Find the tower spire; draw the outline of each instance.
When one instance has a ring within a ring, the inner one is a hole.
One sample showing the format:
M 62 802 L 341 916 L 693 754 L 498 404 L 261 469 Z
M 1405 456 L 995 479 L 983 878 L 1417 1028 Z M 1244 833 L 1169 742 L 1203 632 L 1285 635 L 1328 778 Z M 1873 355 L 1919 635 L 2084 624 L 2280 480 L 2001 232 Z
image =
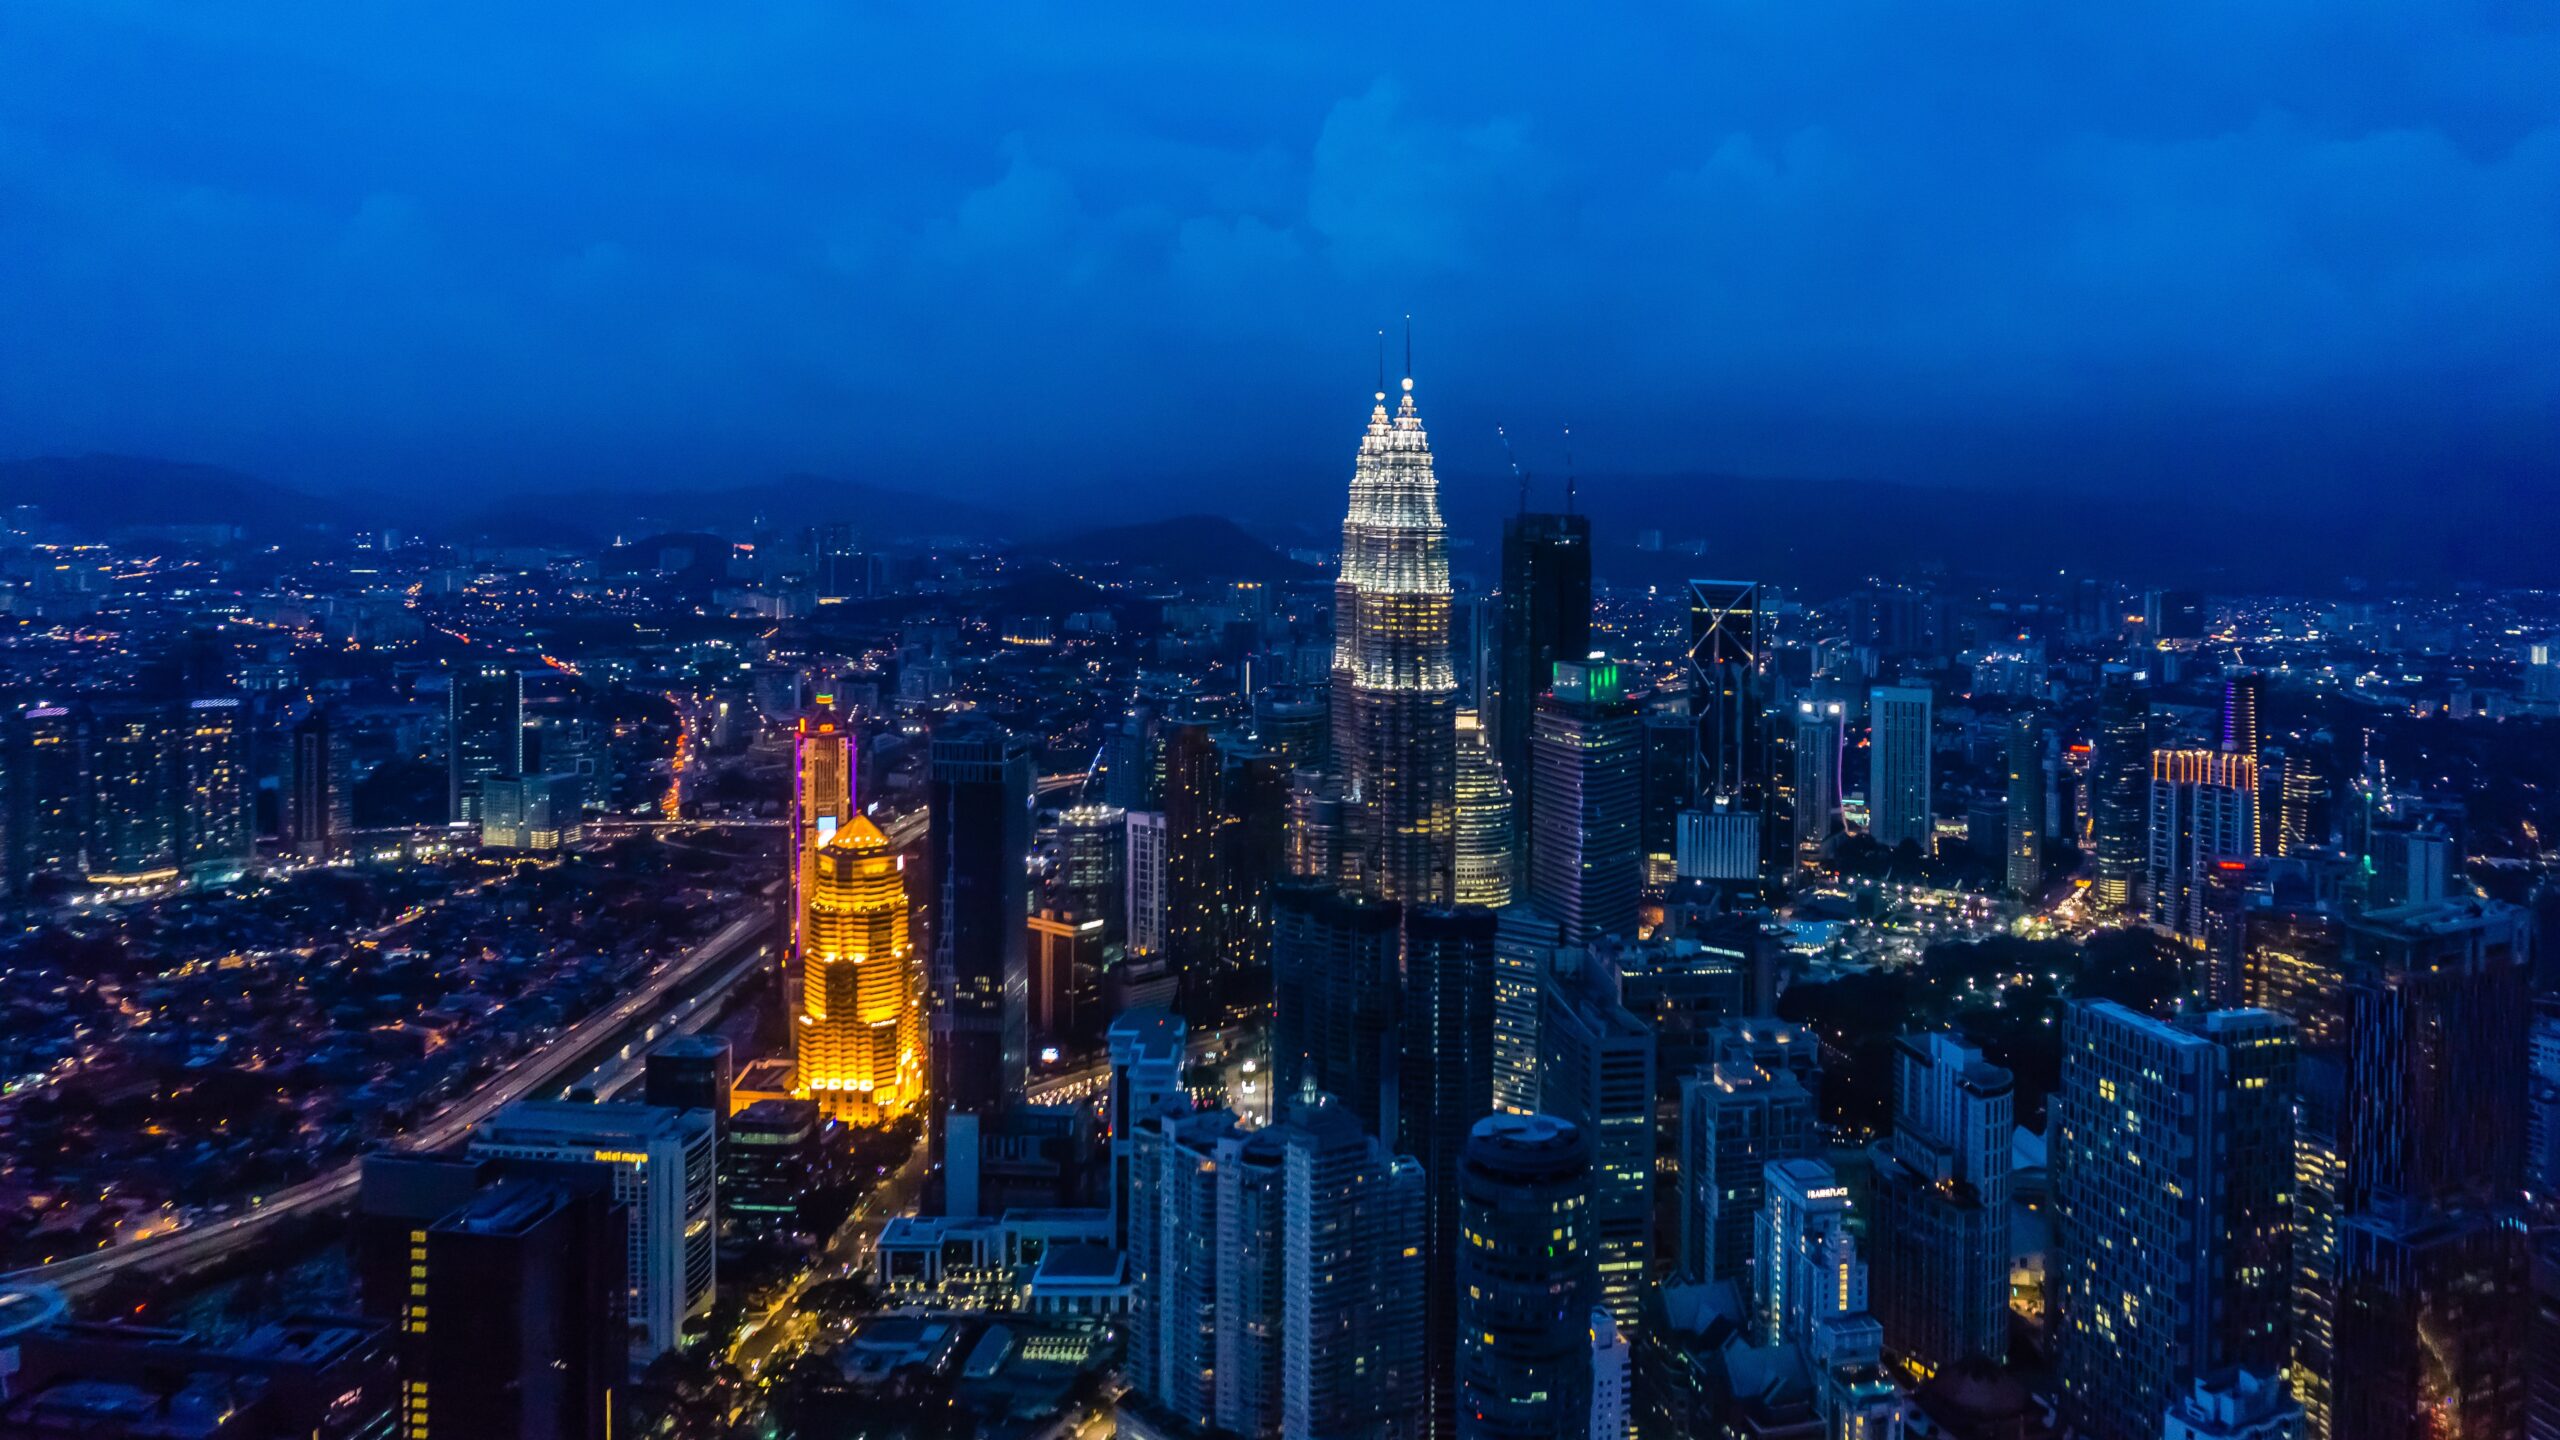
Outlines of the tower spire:
M 1563 427 L 1563 437 L 1565 442 L 1567 471 L 1565 506 L 1565 515 L 1573 515 L 1576 495 L 1576 477 L 1571 447 L 1571 428 L 1569 424 Z
M 1378 379 L 1376 395 L 1378 400 L 1383 401 L 1385 397 L 1384 332 L 1382 327 L 1377 332 L 1378 356 Z
M 1412 337 L 1411 316 L 1408 312 L 1405 316 L 1405 335 L 1404 378 L 1409 382 L 1413 374 L 1412 359 Z

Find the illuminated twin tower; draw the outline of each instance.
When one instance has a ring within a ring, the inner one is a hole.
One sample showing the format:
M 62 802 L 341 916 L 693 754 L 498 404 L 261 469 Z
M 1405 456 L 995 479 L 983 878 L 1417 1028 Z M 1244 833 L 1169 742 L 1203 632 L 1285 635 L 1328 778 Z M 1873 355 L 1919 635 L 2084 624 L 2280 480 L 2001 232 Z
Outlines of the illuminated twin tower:
M 1456 889 L 1457 693 L 1450 639 L 1452 589 L 1432 456 L 1407 376 L 1393 415 L 1381 389 L 1356 458 L 1336 589 L 1336 647 L 1332 673 L 1331 738 L 1336 767 L 1346 788 L 1341 848 L 1343 879 L 1377 898 L 1449 904 Z
M 794 1038 L 797 1061 L 795 1094 L 818 1101 L 822 1113 L 857 1125 L 881 1124 L 906 1112 L 921 1099 L 924 1081 L 920 959 L 913 948 L 903 862 L 879 827 L 853 808 L 850 736 L 833 721 L 802 719 L 794 736 L 794 797 L 791 838 L 793 945 L 800 999 Z

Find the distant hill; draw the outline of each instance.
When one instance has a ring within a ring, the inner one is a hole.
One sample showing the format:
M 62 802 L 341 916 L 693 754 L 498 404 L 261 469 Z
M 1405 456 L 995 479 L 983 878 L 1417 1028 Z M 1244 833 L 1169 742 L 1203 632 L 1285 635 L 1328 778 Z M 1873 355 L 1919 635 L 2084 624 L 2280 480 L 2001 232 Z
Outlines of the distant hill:
M 1193 514 L 1103 528 L 1027 546 L 1026 554 L 1049 559 L 1081 571 L 1121 570 L 1151 574 L 1175 581 L 1245 579 L 1276 583 L 1312 578 L 1320 572 L 1285 556 L 1221 515 Z
M 92 531 L 131 526 L 230 524 L 254 531 L 283 529 L 342 518 L 331 503 L 244 473 L 215 466 L 110 454 L 0 461 L 0 506 L 35 505 L 52 521 Z

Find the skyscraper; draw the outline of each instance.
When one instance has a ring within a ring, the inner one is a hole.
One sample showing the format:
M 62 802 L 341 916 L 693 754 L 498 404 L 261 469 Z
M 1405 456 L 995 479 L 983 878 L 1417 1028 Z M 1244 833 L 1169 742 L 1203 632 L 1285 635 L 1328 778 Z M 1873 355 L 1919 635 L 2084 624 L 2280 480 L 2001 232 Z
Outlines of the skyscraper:
M 218 882 L 238 875 L 255 856 L 256 823 L 250 725 L 240 701 L 235 695 L 191 700 L 180 716 L 177 763 L 180 789 L 177 817 L 180 867 L 193 881 Z
M 1228 900 L 1220 854 L 1222 753 L 1207 723 L 1188 717 L 1168 724 L 1163 743 L 1166 899 L 1165 954 L 1180 982 L 1187 1012 L 1197 1021 L 1208 1018 L 1206 998 L 1220 961 L 1222 931 Z
M 2531 927 L 2525 912 L 2496 902 L 2467 898 L 2369 912 L 2347 925 L 2347 1052 L 2338 1145 L 2341 1161 L 2332 1366 L 2327 1378 L 2331 1440 L 2369 1440 L 2416 1431 L 2467 1437 L 2518 1434 L 2525 1408 L 2529 1267 L 2522 1207 Z
M 111 700 L 92 707 L 90 766 L 94 789 L 89 812 L 88 879 L 107 885 L 168 880 L 177 874 L 178 858 L 174 776 L 176 771 L 175 736 L 166 711 L 156 704 Z
M 1871 693 L 1871 725 L 1869 797 L 1870 835 L 1889 850 L 1910 842 L 1924 858 L 1933 854 L 1935 837 L 1932 804 L 1932 690 L 1924 686 L 1875 686 Z
M 1277 1094 L 1285 1096 L 1310 1083 L 1358 1115 L 1373 1134 L 1399 1135 L 1396 1107 L 1400 1060 L 1403 979 L 1402 910 L 1393 904 L 1339 890 L 1321 881 L 1291 880 L 1274 887 L 1272 1063 Z
M 2276 856 L 2291 856 L 2320 840 L 2313 832 L 2312 810 L 2318 793 L 2319 779 L 2306 751 L 2268 745 L 2259 752 L 2260 799 L 2259 804 L 2259 833 L 2263 853 Z
M 817 848 L 803 932 L 803 973 L 797 1041 L 799 1094 L 817 1101 L 824 1116 L 874 1126 L 903 1115 L 921 1096 L 924 1078 L 920 972 L 911 941 L 903 858 L 893 853 L 883 832 L 866 816 L 854 815 Z
M 1457 718 L 1458 769 L 1457 776 L 1454 904 L 1498 909 L 1512 902 L 1515 887 L 1517 807 L 1503 775 L 1473 711 L 1460 711 Z
M 593 1177 L 503 1178 L 442 1218 L 421 1222 L 407 1234 L 407 1301 L 401 1308 L 401 1434 L 409 1440 L 458 1435 L 559 1437 L 563 1440 L 602 1440 L 614 1432 L 612 1410 L 617 1382 L 629 1372 L 625 1242 L 628 1214 L 600 1173 Z
M 1851 1207 L 1848 1190 L 1827 1161 L 1804 1158 L 1769 1162 L 1764 1175 L 1765 1198 L 1755 1226 L 1753 1332 L 1759 1344 L 1812 1346 L 1826 1319 L 1862 1314 L 1867 1308 L 1867 1271 L 1846 1224 Z
M 1498 913 L 1493 974 L 1493 1023 L 1492 1102 L 1497 1112 L 1526 1114 L 1538 1110 L 1540 1057 L 1539 1040 L 1545 980 L 1565 942 L 1560 924 L 1530 904 L 1515 904 Z
M 521 774 L 525 763 L 523 677 L 510 661 L 488 660 L 464 663 L 454 670 L 448 695 L 449 821 L 476 827 L 480 820 L 479 783 L 490 774 Z
M 1423 1281 L 1424 1177 L 1414 1158 L 1390 1153 L 1346 1106 L 1303 1090 L 1282 1108 L 1274 1132 L 1280 1141 L 1283 1195 L 1281 1352 L 1283 1434 L 1293 1436 L 1421 1434 L 1426 1396 Z
M 1548 688 L 1556 661 L 1580 659 L 1589 653 L 1592 600 L 1592 557 L 1588 517 L 1580 515 L 1524 512 L 1504 521 L 1502 549 L 1501 614 L 1495 710 L 1488 726 L 1504 777 L 1524 814 L 1535 783 L 1529 761 L 1529 743 L 1537 698 Z
M 1770 1162 L 1812 1157 L 1819 1152 L 1816 1051 L 1811 1033 L 1773 1020 L 1738 1022 L 1734 1030 L 1762 1029 L 1773 1046 L 1765 1047 L 1734 1034 L 1709 1063 L 1681 1081 L 1680 1098 L 1678 1229 L 1678 1274 L 1690 1283 L 1732 1281 L 1747 1288 L 1757 1219 L 1765 1197 L 1765 1171 Z M 1786 1056 L 1766 1064 L 1753 1051 L 1773 1047 Z
M 810 898 L 814 890 L 818 853 L 854 812 L 855 773 L 849 733 L 834 720 L 804 714 L 796 721 L 793 732 L 793 790 L 789 836 L 791 947 L 787 958 L 786 981 L 798 981 Z
M 1726 580 L 1689 581 L 1691 621 L 1687 656 L 1698 725 L 1697 795 L 1705 800 L 1726 799 L 1732 809 L 1762 814 L 1767 772 L 1765 748 L 1765 666 L 1769 637 L 1759 582 Z
M 1615 974 L 1603 958 L 1574 952 L 1575 965 L 1551 970 L 1546 978 L 1538 1041 L 1540 1068 L 1538 1111 L 1580 1128 L 1591 1156 L 1588 1222 L 1583 1238 L 1593 1272 L 1585 1303 L 1602 1306 L 1621 1323 L 1633 1326 L 1652 1264 L 1657 1044 L 1652 1026 L 1620 1002 Z
M 1126 949 L 1132 961 L 1161 961 L 1167 946 L 1169 866 L 1165 815 L 1162 811 L 1128 810 L 1126 814 Z
M 1020 1094 L 1028 1070 L 1028 885 L 1026 873 L 1030 826 L 1031 764 L 1027 749 L 992 722 L 965 718 L 950 721 L 933 737 L 928 777 L 928 843 L 935 896 L 933 962 L 929 979 L 931 1086 L 937 1108 L 985 1112 Z
M 2228 1364 L 2273 1371 L 2287 1359 L 2291 1266 L 2295 1031 L 2288 1021 L 2261 1010 L 2218 1011 L 2178 1027 L 2107 1002 L 2080 1002 L 2065 1011 L 2062 1080 L 2052 1102 L 2050 1153 L 2056 1233 L 2047 1280 L 2055 1363 L 2065 1418 L 2095 1440 L 2150 1440 L 2165 1408 L 2197 1380 Z
M 1845 743 L 1845 708 L 1840 701 L 1798 701 L 1794 732 L 1788 749 L 1793 778 L 1791 842 L 1795 867 L 1808 870 L 1819 864 L 1823 849 L 1839 822 L 1841 787 L 1841 758 Z
M 343 852 L 352 825 L 351 795 L 345 739 L 337 733 L 328 707 L 315 707 L 292 731 L 291 801 L 287 819 L 289 834 L 297 852 L 308 859 L 328 860 Z
M 1139 1182 L 1134 1157 L 1139 1124 L 1153 1118 L 1187 1114 L 1191 1104 L 1181 1078 L 1187 1058 L 1187 1028 L 1179 1016 L 1162 1009 L 1142 1008 L 1126 1012 L 1114 1020 L 1107 1038 L 1110 1073 L 1103 1120 L 1113 1170 L 1112 1205 L 1115 1244 L 1127 1250 L 1134 1202 L 1131 1190 Z
M 2151 923 L 2194 941 L 2205 934 L 2205 903 L 2208 873 L 2216 863 L 2240 863 L 2253 854 L 2258 786 L 2254 758 L 2243 754 L 2197 749 L 2154 751 L 2148 816 L 2146 909 Z
M 66 880 L 80 880 L 88 871 L 89 819 L 95 802 L 91 769 L 91 730 L 86 709 L 76 706 L 51 705 L 28 708 L 20 718 L 23 751 L 12 759 L 17 802 L 9 831 L 19 877 L 50 875 Z
M 1332 730 L 1333 761 L 1351 800 L 1347 860 L 1362 890 L 1385 899 L 1445 903 L 1454 888 L 1457 689 L 1450 648 L 1451 584 L 1431 453 L 1407 376 L 1398 408 L 1391 418 L 1381 390 L 1356 460 L 1336 587 Z
M 2006 886 L 2013 897 L 2032 902 L 2041 891 L 2043 882 L 2042 849 L 2046 835 L 2045 733 L 2041 717 L 2030 711 L 2013 717 L 2006 747 L 2007 789 Z
M 2264 677 L 2258 671 L 2232 671 L 2224 680 L 2217 749 L 2255 759 L 2261 754 Z
M 2147 780 L 2150 771 L 2149 700 L 2146 673 L 2111 663 L 2101 672 L 2090 774 L 2092 839 L 2095 875 L 2090 897 L 2098 910 L 2118 914 L 2133 913 L 2143 869 L 2148 825 Z
M 520 1101 L 501 1110 L 474 1130 L 468 1148 L 472 1158 L 599 1163 L 613 1169 L 614 1193 L 628 1216 L 625 1250 L 633 1354 L 652 1358 L 676 1348 L 685 1321 L 708 1313 L 713 1303 L 717 1241 L 716 1144 L 713 1120 L 709 1112 L 573 1102 Z
M 1462 1250 L 1458 1174 L 1471 1129 L 1492 1110 L 1493 974 L 1497 921 L 1493 912 L 1477 908 L 1406 907 L 1398 1105 L 1402 1150 L 1421 1161 L 1426 1187 L 1424 1256 L 1426 1369 L 1433 1433 L 1445 1433 L 1454 1404 L 1452 1364 L 1457 1348 L 1457 1268 Z
M 1969 1359 L 2004 1363 L 2007 1356 L 2012 1076 L 1946 1034 L 1906 1035 L 1897 1042 L 1893 1129 L 1873 1155 L 1878 1213 L 1872 1230 L 1876 1308 L 1887 1345 L 1919 1373 L 1936 1374 Z
M 1641 861 L 1638 845 L 1641 722 L 1637 708 L 1626 699 L 1619 668 L 1613 661 L 1558 661 L 1551 689 L 1539 702 L 1532 744 L 1533 784 L 1528 894 L 1530 902 L 1562 926 L 1565 940 L 1579 944 L 1593 936 L 1633 931 L 1640 897 Z
M 1460 1171 L 1461 1225 L 1468 1239 L 1458 1267 L 1457 1435 L 1463 1440 L 1580 1440 L 1587 1432 L 1590 1408 L 1591 1241 L 1588 1230 L 1593 1165 L 1587 1136 L 1570 1122 L 1541 1115 L 1495 1115 L 1477 1123 L 1467 1141 Z

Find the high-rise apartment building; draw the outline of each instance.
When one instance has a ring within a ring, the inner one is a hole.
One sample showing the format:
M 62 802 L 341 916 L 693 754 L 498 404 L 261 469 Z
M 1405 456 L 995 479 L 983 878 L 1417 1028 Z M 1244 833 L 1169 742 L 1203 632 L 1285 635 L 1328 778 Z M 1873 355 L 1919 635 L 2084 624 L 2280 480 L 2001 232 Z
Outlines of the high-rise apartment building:
M 1029 1060 L 1028 886 L 1026 869 L 1030 835 L 1031 765 L 1028 749 L 991 721 L 962 719 L 947 722 L 933 738 L 928 771 L 928 845 L 933 893 L 933 956 L 928 985 L 932 1090 L 937 1107 L 984 1113 L 1021 1093 Z
M 486 660 L 467 663 L 454 670 L 448 694 L 448 817 L 452 823 L 476 827 L 480 820 L 480 783 L 491 774 L 522 774 L 525 765 L 523 677 L 511 661 Z
M 1103 1119 L 1112 1170 L 1111 1206 L 1114 1223 L 1114 1244 L 1128 1249 L 1133 1186 L 1139 1182 L 1135 1166 L 1136 1135 L 1141 1122 L 1158 1117 L 1186 1115 L 1192 1107 L 1182 1079 L 1187 1057 L 1187 1027 L 1180 1017 L 1164 1009 L 1139 1008 L 1115 1018 L 1106 1040 L 1110 1072 Z
M 1632 932 L 1641 896 L 1641 858 L 1638 843 L 1641 719 L 1637 707 L 1627 700 L 1618 665 L 1606 660 L 1557 662 L 1550 691 L 1538 702 L 1531 745 L 1532 786 L 1528 899 L 1562 927 L 1565 939 L 1578 944 L 1594 936 Z
M 181 870 L 194 883 L 219 883 L 241 874 L 256 855 L 255 773 L 249 718 L 237 696 L 217 696 L 189 701 L 179 715 L 177 731 L 178 857 Z
M 292 728 L 291 791 L 287 828 L 296 852 L 308 859 L 327 860 L 339 856 L 349 843 L 352 826 L 352 790 L 346 738 L 339 733 L 328 707 L 316 707 Z
M 2207 880 L 2216 864 L 2241 863 L 2254 854 L 2258 784 L 2254 757 L 2198 748 L 2154 751 L 2147 828 L 2148 861 L 2145 906 L 2152 924 L 2195 941 L 2205 935 Z
M 1132 810 L 1126 812 L 1126 952 L 1133 961 L 1157 960 L 1166 953 L 1167 941 L 1169 872 L 1165 816 L 1162 811 Z
M 632 1354 L 652 1359 L 677 1347 L 686 1320 L 709 1313 L 714 1297 L 717 1230 L 716 1138 L 713 1118 L 708 1112 L 574 1102 L 520 1101 L 501 1110 L 474 1130 L 468 1148 L 472 1158 L 602 1164 L 614 1172 L 614 1196 L 627 1214 L 625 1249 Z
M 1565 944 L 1561 925 L 1532 905 L 1517 904 L 1498 912 L 1492 985 L 1493 1030 L 1492 1101 L 1496 1112 L 1525 1114 L 1537 1111 L 1540 1064 L 1539 1038 L 1546 980 Z
M 1336 587 L 1331 749 L 1348 797 L 1346 865 L 1362 891 L 1386 899 L 1445 904 L 1454 887 L 1457 687 L 1450 642 L 1451 584 L 1431 453 L 1407 377 L 1393 416 L 1381 391 L 1356 459 Z
M 925 1073 L 921 970 L 913 946 L 903 858 L 891 850 L 887 837 L 867 816 L 853 815 L 815 850 L 803 935 L 801 1004 L 797 1021 L 798 1095 L 816 1101 L 826 1117 L 861 1125 L 879 1125 L 903 1115 L 922 1097 Z
M 1932 804 L 1933 762 L 1931 739 L 1933 692 L 1926 686 L 1874 686 L 1870 696 L 1870 734 L 1869 832 L 1879 845 L 1891 849 L 1910 842 L 1924 858 L 1934 853 L 1935 836 Z
M 2165 1408 L 2200 1378 L 2231 1364 L 2272 1371 L 2287 1360 L 2292 1263 L 2295 1030 L 2284 1018 L 2257 1010 L 2217 1011 L 2176 1026 L 2108 1002 L 2082 1002 L 2065 1011 L 2062 1079 L 2048 1121 L 2055 1231 L 2047 1288 L 2054 1358 L 2065 1417 L 2082 1433 L 2103 1440 L 2150 1440 Z
M 1400 1134 L 1396 1104 L 1403 1034 L 1403 907 L 1341 890 L 1323 881 L 1292 880 L 1273 886 L 1273 1013 L 1271 1050 L 1276 1093 L 1285 1096 L 1309 1083 L 1352 1111 L 1376 1135 Z
M 111 885 L 162 882 L 177 877 L 179 860 L 176 794 L 176 729 L 164 707 L 146 702 L 102 701 L 92 707 L 89 754 L 93 792 L 89 808 L 88 879 L 97 884 Z
M 1503 774 L 1521 811 L 1525 814 L 1534 783 L 1529 760 L 1529 742 L 1537 699 L 1549 686 L 1556 661 L 1581 659 L 1589 653 L 1592 600 L 1592 553 L 1588 516 L 1524 511 L 1504 521 L 1497 684 L 1488 729 Z
M 1589 1228 L 1593 1165 L 1588 1137 L 1571 1122 L 1540 1114 L 1489 1116 L 1469 1136 L 1459 1173 L 1461 1224 L 1467 1239 L 1458 1268 L 1457 1436 L 1462 1440 L 1581 1440 L 1590 1424 L 1592 1244 Z
M 1933 1375 L 1972 1359 L 2005 1364 L 2007 1352 L 2013 1078 L 1947 1034 L 1906 1035 L 1896 1043 L 1894 1127 L 1873 1155 L 1877 1217 L 1871 1232 L 1875 1307 L 1887 1347 L 1917 1374 Z

